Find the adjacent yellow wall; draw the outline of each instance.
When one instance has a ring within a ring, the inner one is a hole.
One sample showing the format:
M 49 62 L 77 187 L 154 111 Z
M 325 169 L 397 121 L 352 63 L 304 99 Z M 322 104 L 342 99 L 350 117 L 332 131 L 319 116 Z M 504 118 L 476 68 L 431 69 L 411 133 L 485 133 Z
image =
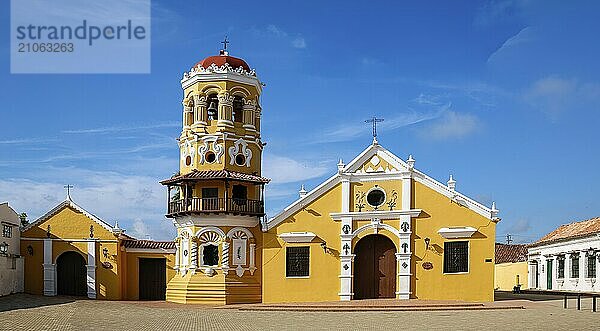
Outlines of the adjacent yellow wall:
M 521 288 L 524 289 L 528 288 L 528 266 L 526 261 L 522 262 L 510 263 L 495 264 L 495 288 L 498 290 L 512 291 L 514 286 L 521 283 Z M 518 282 L 516 281 L 518 276 Z
M 308 205 L 277 226 L 264 233 L 263 266 L 263 302 L 302 302 L 339 300 L 340 281 L 338 277 L 340 273 L 339 251 L 340 243 L 340 229 L 339 224 L 330 219 L 329 213 L 333 211 L 339 211 L 341 196 L 341 186 L 337 185 L 318 199 Z M 286 245 L 293 246 L 310 246 L 309 277 L 305 278 L 285 278 L 286 264 Z M 318 236 L 309 244 L 287 244 L 278 237 L 279 234 L 289 232 L 302 232 L 309 231 L 314 233 Z M 328 249 L 327 254 L 321 246 L 321 242 L 326 242 Z
M 471 210 L 456 203 L 418 182 L 413 181 L 413 208 L 423 210 L 422 215 L 412 221 L 414 250 L 412 270 L 415 275 L 411 287 L 413 291 L 412 297 L 419 299 L 484 301 L 494 301 L 493 289 L 495 240 L 495 222 L 485 218 Z M 443 274 L 444 241 L 464 241 L 469 241 L 469 272 L 462 274 Z M 469 226 L 478 230 L 471 238 L 446 240 L 437 233 L 440 227 Z M 425 270 L 422 266 L 425 261 L 433 263 L 433 269 Z M 427 250 L 424 238 L 430 238 L 430 243 Z

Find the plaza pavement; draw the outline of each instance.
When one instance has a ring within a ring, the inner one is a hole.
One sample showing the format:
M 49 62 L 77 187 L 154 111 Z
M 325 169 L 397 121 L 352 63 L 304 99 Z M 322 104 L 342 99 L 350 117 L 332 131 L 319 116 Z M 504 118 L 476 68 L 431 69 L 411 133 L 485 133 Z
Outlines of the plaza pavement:
M 596 330 L 600 329 L 600 313 L 591 313 L 591 299 L 582 299 L 583 310 L 563 309 L 561 300 L 537 301 L 520 300 L 505 302 L 501 304 L 522 305 L 525 309 L 471 310 L 451 311 L 407 311 L 313 312 L 281 311 L 244 311 L 233 308 L 223 308 L 155 302 L 104 301 L 65 297 L 45 297 L 20 294 L 0 298 L 0 330 L 152 330 L 298 330 Z M 570 305 L 574 307 L 575 301 L 571 300 Z

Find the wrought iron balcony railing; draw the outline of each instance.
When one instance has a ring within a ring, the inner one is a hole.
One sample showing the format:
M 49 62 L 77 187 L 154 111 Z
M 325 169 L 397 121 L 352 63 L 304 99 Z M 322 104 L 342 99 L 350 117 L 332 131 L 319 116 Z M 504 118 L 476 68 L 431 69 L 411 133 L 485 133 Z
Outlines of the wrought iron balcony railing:
M 195 198 L 182 199 L 169 202 L 168 207 L 168 216 L 185 213 L 229 213 L 245 215 L 261 216 L 264 215 L 264 205 L 263 201 L 246 199 L 232 198 Z

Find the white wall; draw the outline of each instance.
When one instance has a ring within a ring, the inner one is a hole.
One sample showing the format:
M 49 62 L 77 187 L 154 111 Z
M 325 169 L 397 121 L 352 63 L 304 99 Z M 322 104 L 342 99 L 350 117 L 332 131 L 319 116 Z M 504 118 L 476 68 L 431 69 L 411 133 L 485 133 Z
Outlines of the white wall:
M 23 292 L 24 288 L 24 279 L 23 274 L 24 258 L 20 257 L 14 257 L 0 256 L 0 296 L 2 296 L 14 293 L 18 293 Z
M 547 283 L 548 272 L 551 272 L 552 276 L 551 290 L 559 290 L 585 292 L 600 292 L 600 262 L 598 258 L 600 255 L 600 238 L 597 234 L 584 238 L 580 238 L 562 242 L 553 243 L 528 249 L 529 275 L 529 280 L 530 288 L 534 288 L 544 290 L 548 290 L 548 281 Z M 587 258 L 586 253 L 591 249 L 596 252 L 596 258 L 593 260 L 596 265 L 596 277 L 593 278 L 587 277 Z M 579 253 L 579 277 L 575 278 L 571 278 L 571 263 L 570 254 Z M 564 254 L 565 260 L 565 265 L 564 278 L 558 278 L 558 262 L 557 257 Z M 537 270 L 539 274 L 539 279 L 538 286 L 534 287 L 535 283 L 534 279 L 535 275 L 532 271 L 536 269 L 531 262 L 537 261 Z M 547 270 L 547 261 L 552 259 L 552 270 Z

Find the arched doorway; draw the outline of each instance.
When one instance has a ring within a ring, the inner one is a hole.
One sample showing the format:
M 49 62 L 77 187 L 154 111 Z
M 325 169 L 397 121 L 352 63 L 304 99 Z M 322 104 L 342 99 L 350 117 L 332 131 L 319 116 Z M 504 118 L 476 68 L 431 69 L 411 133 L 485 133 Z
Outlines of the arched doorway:
M 56 268 L 57 272 L 57 294 L 62 295 L 83 296 L 87 296 L 87 286 L 86 282 L 87 276 L 86 264 L 84 258 L 78 253 L 71 250 L 60 255 L 57 260 L 57 264 Z
M 394 243 L 388 238 L 382 235 L 376 234 L 366 236 L 358 241 L 355 247 L 354 282 L 354 299 L 395 298 L 396 286 L 396 249 Z

